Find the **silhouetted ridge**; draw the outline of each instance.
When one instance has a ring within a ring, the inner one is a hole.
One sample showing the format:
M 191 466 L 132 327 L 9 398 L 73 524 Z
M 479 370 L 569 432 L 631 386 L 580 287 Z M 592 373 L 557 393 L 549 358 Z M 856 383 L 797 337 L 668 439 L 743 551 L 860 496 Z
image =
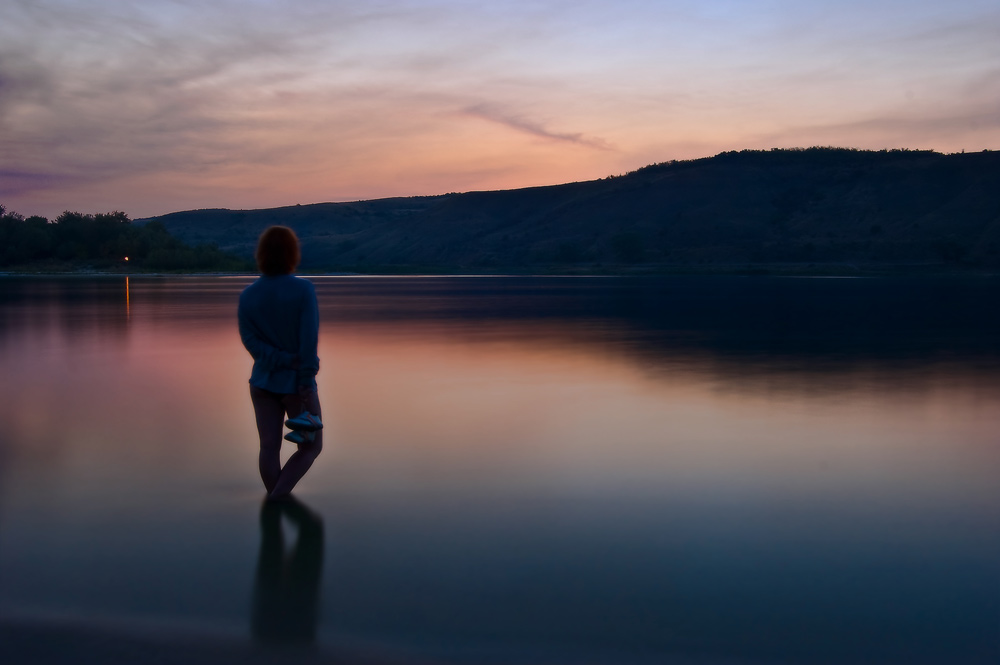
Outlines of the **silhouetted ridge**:
M 376 272 L 700 270 L 815 266 L 847 271 L 865 267 L 898 269 L 1000 267 L 1000 152 L 942 154 L 929 151 L 869 151 L 829 148 L 725 152 L 710 158 L 654 164 L 620 176 L 555 186 L 241 211 L 209 210 L 181 212 L 157 218 L 170 232 L 190 243 L 216 243 L 223 249 L 250 257 L 258 233 L 272 223 L 294 227 L 304 242 L 303 269 Z

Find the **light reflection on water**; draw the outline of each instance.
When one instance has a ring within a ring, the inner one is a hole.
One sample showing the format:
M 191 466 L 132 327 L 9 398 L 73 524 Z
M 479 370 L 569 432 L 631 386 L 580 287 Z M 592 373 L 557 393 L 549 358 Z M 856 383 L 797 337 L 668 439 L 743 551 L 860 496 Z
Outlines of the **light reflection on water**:
M 289 603 L 312 631 L 285 630 L 286 643 L 316 637 L 311 658 L 341 655 L 383 662 L 738 662 L 993 662 L 1000 653 L 1000 319 L 991 306 L 1000 290 L 992 281 L 536 278 L 422 279 L 316 278 L 322 313 L 319 386 L 328 428 L 328 447 L 297 492 L 304 506 L 283 515 L 261 511 L 252 412 L 246 386 L 250 363 L 235 330 L 235 298 L 249 278 L 131 278 L 126 294 L 124 279 L 4 279 L 0 302 L 0 631 L 30 636 L 3 648 L 31 651 L 42 638 L 92 646 L 83 635 L 108 633 L 147 646 L 169 638 L 186 661 L 221 653 L 260 657 L 262 597 Z

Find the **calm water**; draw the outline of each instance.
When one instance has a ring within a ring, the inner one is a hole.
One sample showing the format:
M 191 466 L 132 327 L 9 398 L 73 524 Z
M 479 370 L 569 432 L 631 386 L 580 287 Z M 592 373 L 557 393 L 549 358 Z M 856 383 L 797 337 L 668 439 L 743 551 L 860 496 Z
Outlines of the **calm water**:
M 496 663 L 996 663 L 1000 658 L 1000 287 L 997 281 L 853 280 L 753 278 L 315 278 L 322 313 L 319 386 L 327 428 L 327 448 L 296 493 L 303 505 L 262 512 L 254 426 L 246 381 L 251 363 L 235 331 L 235 302 L 249 278 L 132 278 L 0 279 L 0 659 L 4 662 L 221 662 Z

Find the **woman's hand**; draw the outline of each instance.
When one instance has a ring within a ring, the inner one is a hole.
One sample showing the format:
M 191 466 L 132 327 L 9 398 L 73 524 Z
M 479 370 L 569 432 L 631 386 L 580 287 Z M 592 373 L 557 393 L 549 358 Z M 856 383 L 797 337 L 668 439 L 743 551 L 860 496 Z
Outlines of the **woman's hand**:
M 299 398 L 304 406 L 311 412 L 316 413 L 313 411 L 314 405 L 318 403 L 316 387 L 310 386 L 300 385 L 297 389 Z

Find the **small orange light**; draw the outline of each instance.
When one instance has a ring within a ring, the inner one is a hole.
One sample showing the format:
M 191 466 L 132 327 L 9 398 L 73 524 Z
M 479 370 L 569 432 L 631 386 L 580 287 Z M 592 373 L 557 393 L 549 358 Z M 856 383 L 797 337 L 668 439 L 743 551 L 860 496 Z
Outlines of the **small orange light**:
M 124 257 L 124 260 L 127 261 L 129 260 L 129 257 L 125 256 L 127 257 Z

